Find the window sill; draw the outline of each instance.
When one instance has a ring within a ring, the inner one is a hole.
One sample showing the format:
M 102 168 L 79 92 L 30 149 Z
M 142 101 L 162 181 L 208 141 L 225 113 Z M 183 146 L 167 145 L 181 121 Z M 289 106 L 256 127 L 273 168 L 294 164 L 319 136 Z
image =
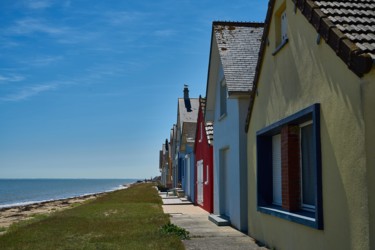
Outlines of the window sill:
M 218 120 L 219 121 L 223 120 L 227 115 L 227 113 L 225 113 L 221 115 Z
M 310 212 L 302 210 L 294 212 L 290 212 L 285 210 L 278 206 L 258 206 L 258 211 L 262 213 L 267 214 L 281 218 L 290 221 L 297 223 L 314 228 L 318 229 L 322 229 L 319 225 L 319 224 L 315 217 L 315 212 Z
M 279 45 L 278 46 L 272 53 L 273 56 L 277 54 L 288 42 L 288 39 L 285 40 Z

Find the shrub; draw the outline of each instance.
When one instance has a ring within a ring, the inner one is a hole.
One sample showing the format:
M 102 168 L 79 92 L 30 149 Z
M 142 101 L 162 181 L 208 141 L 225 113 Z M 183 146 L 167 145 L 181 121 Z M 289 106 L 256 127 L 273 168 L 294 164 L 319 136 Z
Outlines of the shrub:
M 161 232 L 164 234 L 171 235 L 175 235 L 179 237 L 179 238 L 183 240 L 186 239 L 190 239 L 189 232 L 186 230 L 182 228 L 178 227 L 178 226 L 171 223 L 170 223 L 163 225 L 161 228 Z

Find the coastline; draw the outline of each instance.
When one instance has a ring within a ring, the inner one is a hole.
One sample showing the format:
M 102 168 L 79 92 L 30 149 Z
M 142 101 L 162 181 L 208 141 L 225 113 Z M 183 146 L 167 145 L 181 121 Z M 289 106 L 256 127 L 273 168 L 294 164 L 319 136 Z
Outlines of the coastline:
M 123 187 L 113 190 L 97 193 L 83 195 L 79 196 L 60 199 L 52 200 L 30 203 L 31 204 L 9 206 L 0 208 L 0 235 L 4 234 L 11 225 L 18 222 L 31 219 L 37 215 L 48 214 L 66 209 L 72 208 L 85 202 L 96 198 L 105 194 L 119 190 L 126 189 L 134 183 L 130 183 L 128 184 L 124 184 Z

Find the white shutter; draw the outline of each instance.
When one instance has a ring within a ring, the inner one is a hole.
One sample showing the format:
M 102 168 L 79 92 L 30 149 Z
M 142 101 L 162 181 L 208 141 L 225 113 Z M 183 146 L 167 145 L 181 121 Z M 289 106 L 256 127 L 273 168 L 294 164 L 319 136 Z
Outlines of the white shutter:
M 197 203 L 201 205 L 203 205 L 203 160 L 199 160 L 197 163 Z
M 287 34 L 287 21 L 286 10 L 284 10 L 281 14 L 281 41 L 283 42 L 288 39 Z
M 272 137 L 272 163 L 273 183 L 273 204 L 282 206 L 282 192 L 281 171 L 281 135 L 279 134 Z

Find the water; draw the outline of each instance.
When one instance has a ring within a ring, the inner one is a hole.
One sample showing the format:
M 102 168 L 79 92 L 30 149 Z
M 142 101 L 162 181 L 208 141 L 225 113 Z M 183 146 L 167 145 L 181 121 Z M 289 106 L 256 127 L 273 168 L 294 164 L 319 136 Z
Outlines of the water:
M 35 203 L 44 201 L 61 199 L 75 197 L 90 194 L 105 192 L 123 188 L 124 184 L 132 183 L 138 181 L 135 179 L 0 179 L 0 208 Z

